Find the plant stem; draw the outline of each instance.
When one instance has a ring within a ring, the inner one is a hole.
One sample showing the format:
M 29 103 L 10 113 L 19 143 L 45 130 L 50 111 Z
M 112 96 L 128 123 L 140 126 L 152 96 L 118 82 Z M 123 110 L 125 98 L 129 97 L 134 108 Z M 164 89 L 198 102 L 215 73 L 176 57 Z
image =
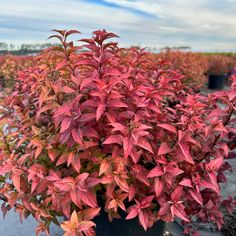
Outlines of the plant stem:
M 220 137 L 220 134 L 218 134 L 215 138 L 213 142 L 210 147 L 211 149 L 211 151 L 208 151 L 201 159 L 197 161 L 197 165 L 198 164 L 201 162 L 209 155 L 216 144 Z M 227 118 L 223 124 L 225 126 L 227 126 L 228 122 L 229 122 L 232 115 L 234 111 L 234 108 L 232 108 Z

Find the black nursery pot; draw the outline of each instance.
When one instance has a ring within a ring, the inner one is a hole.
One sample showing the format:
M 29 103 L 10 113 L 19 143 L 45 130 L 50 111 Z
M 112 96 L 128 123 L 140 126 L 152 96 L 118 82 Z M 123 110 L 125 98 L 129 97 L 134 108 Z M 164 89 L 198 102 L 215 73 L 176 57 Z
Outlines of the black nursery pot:
M 146 231 L 143 228 L 139 223 L 137 218 L 129 220 L 125 220 L 125 218 L 127 214 L 123 212 L 119 212 L 121 219 L 115 219 L 114 218 L 112 222 L 109 221 L 107 213 L 101 210 L 100 215 L 94 218 L 93 220 L 96 225 L 95 232 L 96 230 L 96 236 L 162 236 L 164 233 L 164 229 L 165 223 L 162 221 L 157 221 L 151 228 Z
M 226 79 L 227 79 L 227 75 L 209 75 L 208 84 L 208 88 L 211 89 L 222 89 L 224 88 Z

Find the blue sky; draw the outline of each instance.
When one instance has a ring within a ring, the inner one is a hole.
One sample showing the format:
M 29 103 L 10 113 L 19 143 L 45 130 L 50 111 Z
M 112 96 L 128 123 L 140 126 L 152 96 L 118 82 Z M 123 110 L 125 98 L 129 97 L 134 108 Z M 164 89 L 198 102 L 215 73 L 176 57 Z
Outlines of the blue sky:
M 39 42 L 44 43 L 51 33 L 50 30 L 54 28 L 61 29 L 78 29 L 84 34 L 78 37 L 87 37 L 96 29 L 104 29 L 114 32 L 120 36 L 119 42 L 122 46 L 137 45 L 143 47 L 147 46 L 161 48 L 167 46 L 189 46 L 195 50 L 236 50 L 236 0 L 198 0 L 194 1 L 188 0 L 37 0 L 0 0 L 0 41 L 17 44 L 24 43 L 35 43 Z

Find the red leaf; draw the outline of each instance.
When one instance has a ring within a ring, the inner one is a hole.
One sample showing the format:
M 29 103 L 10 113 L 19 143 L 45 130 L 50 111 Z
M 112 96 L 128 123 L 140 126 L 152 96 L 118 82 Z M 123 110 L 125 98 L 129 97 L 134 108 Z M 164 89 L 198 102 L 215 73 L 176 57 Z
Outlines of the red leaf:
M 194 162 L 189 150 L 189 146 L 185 143 L 178 142 L 178 144 L 184 156 L 186 161 L 192 164 L 196 163 Z
M 203 206 L 203 200 L 200 192 L 199 194 L 198 192 L 193 190 L 189 190 L 189 192 L 193 199 L 197 202 L 202 206 Z
M 80 193 L 78 194 L 83 202 L 89 206 L 94 208 L 98 206 L 97 205 L 96 196 L 92 193 L 88 191 L 86 192 L 80 191 Z
M 114 178 L 117 184 L 121 189 L 122 190 L 126 192 L 129 192 L 129 186 L 125 179 L 121 178 L 120 178 L 117 176 L 114 177 Z
M 158 178 L 155 178 L 154 191 L 155 189 L 156 197 L 159 197 L 163 190 L 163 186 L 164 186 L 163 182 Z
M 82 115 L 81 114 L 80 121 L 83 122 L 88 122 L 92 120 L 96 117 L 94 113 L 86 113 Z
M 70 193 L 71 199 L 75 205 L 76 205 L 81 208 L 81 203 L 79 199 L 78 194 L 76 191 L 77 190 L 72 190 Z
M 56 164 L 56 166 L 58 166 L 65 163 L 66 161 L 67 163 L 67 156 L 66 155 L 62 155 L 62 157 L 61 155 Z
M 168 145 L 167 143 L 161 143 L 161 144 L 159 148 L 157 156 L 158 155 L 163 155 L 168 153 L 172 151 L 171 150 Z
M 166 169 L 167 173 L 168 171 L 170 175 L 171 173 L 172 176 L 176 176 L 181 174 L 185 172 L 184 171 L 178 168 L 173 167 L 172 165 L 168 164 Z
M 116 122 L 114 123 L 110 123 L 110 126 L 111 124 L 114 128 L 113 127 L 112 132 L 119 131 L 123 133 L 124 135 L 126 130 L 125 126 L 124 126 L 121 124 Z
M 66 63 L 68 62 L 62 61 L 58 63 L 55 70 L 59 70 L 66 66 L 68 64 Z
M 221 156 L 221 158 L 214 159 L 210 161 L 210 162 L 206 164 L 206 170 L 208 171 L 212 171 L 217 172 L 220 168 L 222 165 L 224 161 L 224 160 Z
M 90 78 L 87 78 L 83 79 L 80 85 L 80 90 L 84 90 L 82 89 L 84 88 L 92 83 L 94 81 Z
M 169 131 L 174 133 L 177 134 L 177 131 L 175 126 L 168 124 L 160 124 L 156 125 L 158 126 Z
M 67 167 L 69 167 L 75 156 L 75 153 L 74 152 L 70 152 L 68 156 L 67 163 Z
M 65 37 L 67 37 L 72 34 L 80 34 L 81 32 L 77 30 L 69 30 L 65 32 Z
M 61 202 L 61 206 L 63 214 L 68 218 L 70 218 L 71 206 L 71 198 L 68 194 L 67 197 L 63 198 L 63 201 Z
M 56 152 L 54 150 L 50 149 L 48 149 L 48 155 L 51 161 L 54 162 L 56 158 Z
M 112 107 L 119 107 L 117 108 L 121 107 L 119 108 L 128 107 L 126 104 L 121 101 L 117 100 L 113 100 L 109 102 L 109 106 Z
M 18 169 L 16 170 L 12 173 L 12 174 L 11 178 L 13 183 L 15 187 L 18 192 L 21 192 L 21 182 L 20 184 L 21 180 L 21 176 L 23 173 L 24 172 Z
M 140 204 L 140 208 L 143 209 L 150 207 L 152 201 L 154 197 L 154 195 L 150 195 L 152 196 L 148 196 L 143 199 L 142 200 Z
M 132 183 L 129 187 L 129 192 L 128 195 L 129 193 L 128 198 L 129 201 L 133 200 L 134 196 L 135 196 L 136 190 L 133 184 Z
M 81 145 L 85 144 L 83 142 L 83 135 L 81 130 L 79 129 L 80 130 L 73 129 L 71 133 L 73 138 L 75 142 Z
M 101 164 L 100 166 L 99 175 L 100 176 L 104 173 L 106 173 L 107 172 L 109 168 L 109 164 L 108 164 L 107 160 L 104 159 Z
M 193 187 L 192 184 L 191 180 L 186 178 L 185 178 L 178 184 L 180 185 L 190 187 L 192 188 Z
M 105 109 L 105 105 L 103 104 L 99 104 L 96 111 L 96 120 L 98 121 L 102 115 Z
M 127 215 L 126 220 L 133 219 L 134 218 L 139 214 L 140 210 L 141 209 L 139 209 L 135 206 L 131 206 L 128 210 L 129 214 Z
M 63 120 L 61 124 L 60 133 L 62 133 L 70 127 L 71 119 L 72 118 L 67 118 Z
M 218 182 L 212 183 L 204 180 L 201 182 L 201 186 L 207 188 L 211 189 L 217 193 L 218 195 L 220 193 L 220 189 L 217 183 Z
M 183 208 L 181 206 L 183 205 L 178 204 L 176 205 L 172 205 L 171 207 L 171 211 L 173 216 L 175 215 L 183 220 L 187 222 L 190 222 Z
M 71 93 L 75 93 L 76 91 L 70 87 L 69 86 L 65 86 L 62 88 L 62 92 L 70 94 Z
M 4 175 L 9 172 L 12 171 L 13 165 L 11 164 L 6 164 L 2 166 L 0 166 L 0 175 Z
M 149 221 L 148 216 L 146 213 L 145 215 L 143 211 L 140 211 L 139 215 L 139 219 L 140 223 L 143 227 L 145 231 L 146 231 L 149 225 Z
M 175 188 L 175 189 L 171 194 L 171 198 L 174 202 L 178 202 L 180 199 L 182 195 L 183 191 L 183 186 L 179 186 Z
M 37 159 L 39 155 L 40 155 L 43 149 L 43 146 L 38 146 L 35 151 L 35 159 Z
M 148 175 L 147 178 L 149 178 L 161 176 L 164 174 L 163 169 L 162 171 L 161 167 L 157 166 L 151 170 Z
M 10 209 L 9 205 L 8 207 L 6 207 L 6 203 L 4 201 L 1 206 L 1 209 L 3 214 L 3 218 L 4 220 L 7 213 Z
M 169 203 L 165 202 L 167 203 L 164 203 L 160 204 L 160 208 L 158 214 L 160 216 L 167 215 L 165 214 L 169 213 L 170 207 Z
M 80 173 L 81 166 L 80 159 L 79 157 L 75 156 L 72 161 L 72 164 L 73 168 L 78 172 L 76 173 Z
M 96 224 L 94 222 L 90 221 L 81 221 L 80 223 L 79 221 L 78 230 L 79 231 L 86 231 L 90 229 L 92 227 L 96 226 Z
M 123 140 L 123 144 L 124 156 L 126 158 L 129 156 L 131 151 L 133 147 L 133 140 L 131 137 L 130 139 L 127 137 L 126 136 Z
M 147 142 L 144 138 L 140 137 L 137 142 L 137 144 L 138 146 L 143 148 L 144 149 L 145 149 L 153 154 L 154 153 L 151 146 L 148 141 Z
M 91 220 L 96 216 L 99 214 L 101 208 L 90 208 L 83 210 L 82 213 L 84 220 Z
M 120 135 L 112 135 L 108 137 L 103 143 L 104 144 L 115 144 L 113 143 L 121 144 L 122 142 L 122 136 Z

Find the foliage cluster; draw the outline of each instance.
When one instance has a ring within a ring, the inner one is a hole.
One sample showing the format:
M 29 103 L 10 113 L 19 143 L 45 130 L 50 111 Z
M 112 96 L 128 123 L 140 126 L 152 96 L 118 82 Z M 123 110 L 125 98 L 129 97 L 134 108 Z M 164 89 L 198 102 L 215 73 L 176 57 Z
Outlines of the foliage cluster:
M 117 43 L 109 40 L 117 35 L 101 30 L 95 31 L 90 39 L 81 39 L 83 46 L 75 46 L 74 42 L 68 40 L 69 35 L 80 32 L 74 30 L 68 31 L 56 30 L 57 34 L 53 35 L 62 44 L 46 51 L 38 57 L 39 63 L 20 72 L 11 95 L 5 98 L 1 105 L 0 166 L 0 196 L 3 201 L 2 208 L 5 215 L 12 208 L 20 214 L 21 220 L 31 214 L 39 223 L 35 233 L 45 232 L 49 236 L 49 227 L 52 222 L 58 224 L 58 216 L 64 216 L 68 219 L 60 225 L 67 235 L 91 236 L 96 234 L 93 219 L 102 210 L 106 211 L 110 219 L 119 217 L 118 209 L 127 212 L 127 220 L 137 217 L 145 230 L 159 220 L 170 222 L 177 217 L 181 218 L 186 226 L 185 232 L 191 235 L 197 235 L 191 223 L 194 218 L 204 222 L 213 221 L 220 229 L 223 223 L 223 217 L 220 209 L 223 205 L 231 212 L 235 202 L 232 198 L 221 199 L 221 185 L 227 182 L 224 172 L 231 170 L 226 158 L 235 158 L 228 155 L 229 149 L 225 140 L 236 131 L 233 127 L 236 98 L 236 77 L 232 78 L 232 87 L 230 91 L 224 91 L 205 96 L 193 93 L 181 81 L 184 76 L 167 66 L 166 60 L 156 60 L 153 55 L 142 50 L 119 48 Z M 105 202 L 104 210 L 99 204 L 101 200 Z

